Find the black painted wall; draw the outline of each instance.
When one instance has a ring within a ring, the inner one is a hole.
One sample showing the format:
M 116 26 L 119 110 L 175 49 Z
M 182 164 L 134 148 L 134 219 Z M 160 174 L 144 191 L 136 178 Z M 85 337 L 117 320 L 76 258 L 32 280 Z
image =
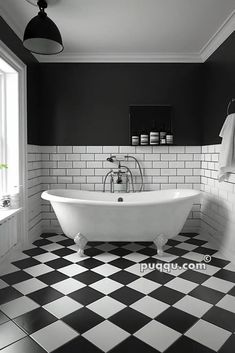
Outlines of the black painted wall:
M 175 142 L 179 145 L 201 145 L 201 125 L 200 118 L 202 113 L 200 104 L 203 86 L 202 81 L 202 64 L 82 64 L 40 64 L 41 92 L 41 145 L 129 145 L 129 104 L 168 104 L 174 107 L 174 120 Z M 35 143 L 35 134 L 29 133 L 29 143 Z
M 203 132 L 202 141 L 204 145 L 220 143 L 221 139 L 219 133 L 226 117 L 226 112 L 227 106 L 231 98 L 235 98 L 235 31 L 212 55 L 204 64 L 205 72 L 205 93 L 203 121 Z M 235 112 L 235 103 L 231 108 L 230 112 Z

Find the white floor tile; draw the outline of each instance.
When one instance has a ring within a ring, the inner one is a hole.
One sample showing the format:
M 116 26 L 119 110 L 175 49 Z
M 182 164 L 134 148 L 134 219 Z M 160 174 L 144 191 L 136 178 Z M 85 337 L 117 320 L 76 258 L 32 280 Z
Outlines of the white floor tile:
M 170 345 L 178 339 L 181 335 L 180 333 L 156 321 L 152 321 L 146 325 L 134 334 L 134 336 L 135 336 L 151 346 L 155 349 L 161 352 L 165 351 Z
M 231 263 L 230 263 L 224 267 L 224 269 L 235 272 L 235 264 Z
M 31 337 L 48 352 L 51 352 L 62 345 L 71 340 L 77 336 L 78 336 L 78 333 L 71 328 L 60 320 L 57 321 L 32 334 Z
M 186 243 L 181 243 L 177 245 L 174 247 L 186 250 L 191 251 L 198 247 L 197 245 Z
M 50 312 L 52 314 L 56 317 L 60 319 L 61 318 L 81 308 L 82 306 L 81 304 L 74 300 L 66 296 L 63 297 L 58 299 L 54 301 L 43 306 L 43 308 Z
M 135 264 L 125 269 L 125 271 L 127 271 L 141 277 L 153 271 L 153 270 L 148 268 L 143 271 L 141 271 L 141 269 L 140 264 Z
M 28 297 L 23 296 L 19 298 L 18 298 L 7 303 L 2 305 L 1 307 L 1 311 L 9 317 L 12 318 L 14 318 L 24 314 L 35 309 L 39 307 L 39 305 Z
M 39 276 L 46 273 L 53 271 L 54 269 L 44 264 L 38 264 L 40 265 L 36 265 L 25 269 L 24 271 L 35 277 Z
M 34 257 L 34 259 L 35 259 L 41 262 L 42 263 L 43 263 L 54 260 L 60 257 L 52 253 L 48 252 L 46 253 L 44 253 Z
M 182 256 L 182 258 L 184 258 L 195 261 L 200 262 L 204 259 L 204 254 L 201 254 L 193 252 L 189 252 Z
M 4 264 L 5 263 L 1 264 L 0 269 L 0 274 L 1 276 L 12 273 L 12 272 L 19 271 L 19 268 L 11 264 L 8 263 Z
M 59 282 L 52 285 L 50 286 L 57 290 L 66 295 L 77 290 L 82 288 L 86 286 L 86 285 L 72 278 L 70 278 Z
M 66 275 L 71 277 L 84 272 L 88 270 L 87 269 L 79 265 L 75 264 L 71 264 L 71 265 L 66 266 L 62 268 L 58 269 L 58 271 Z
M 189 237 L 181 235 L 178 235 L 174 237 L 171 239 L 176 240 L 182 242 L 183 242 L 189 239 Z
M 122 257 L 128 260 L 133 261 L 137 263 L 142 261 L 148 258 L 149 256 L 138 253 L 134 253 L 136 252 L 123 256 L 125 257 Z
M 125 305 L 118 301 L 110 297 L 106 296 L 94 302 L 87 306 L 87 308 L 93 311 L 106 319 L 118 312 L 126 307 Z
M 213 305 L 198 299 L 190 296 L 191 295 L 187 295 L 184 297 L 176 303 L 173 306 L 181 310 L 186 312 L 199 318 L 203 316 Z
M 218 250 L 218 246 L 215 244 L 209 241 L 210 242 L 208 242 L 202 246 L 205 248 L 210 248 L 208 249 Z
M 227 260 L 227 257 L 220 251 L 219 251 L 215 253 L 214 252 L 213 257 L 214 257 L 225 260 Z
M 198 284 L 181 278 L 177 277 L 165 284 L 165 286 L 166 286 L 173 289 L 186 294 L 188 293 L 198 286 Z
M 96 290 L 97 290 L 106 295 L 122 287 L 123 285 L 113 280 L 108 278 L 104 278 L 104 279 L 98 281 L 88 286 Z
M 165 303 L 151 297 L 147 296 L 145 296 L 138 301 L 131 305 L 129 306 L 132 308 L 148 316 L 153 319 L 164 311 L 169 307 L 169 305 Z
M 8 345 L 13 343 L 18 340 L 26 336 L 26 334 L 16 325 L 11 321 L 8 321 L 0 326 L 0 349 L 1 349 Z
M 105 321 L 91 329 L 84 334 L 83 335 L 85 338 L 97 346 L 106 353 L 108 351 L 118 344 L 127 338 L 130 334 L 112 323 L 108 321 Z
M 160 284 L 144 278 L 140 278 L 136 280 L 127 285 L 127 286 L 140 292 L 146 294 L 148 294 L 156 289 L 161 286 Z
M 144 248 L 144 246 L 139 244 L 133 243 L 129 243 L 131 244 L 128 244 L 122 247 L 124 248 L 131 251 L 137 251 Z
M 18 283 L 12 286 L 23 294 L 26 295 L 30 293 L 38 290 L 43 288 L 47 286 L 46 284 L 36 278 L 31 278 L 31 279 Z
M 224 309 L 229 311 L 235 313 L 235 297 L 228 294 L 224 296 L 216 305 L 217 306 Z
M 231 333 L 221 328 L 203 320 L 199 320 L 198 322 L 185 333 L 186 336 L 216 351 L 217 352 L 224 343 L 229 337 Z
M 169 253 L 164 252 L 162 256 L 158 255 L 155 255 L 152 257 L 161 261 L 167 262 L 171 262 L 177 259 L 179 256 L 174 255 Z
M 119 258 L 118 256 L 110 253 L 103 253 L 101 254 L 100 254 L 96 256 L 94 256 L 94 258 L 105 263 L 107 263 L 116 259 Z
M 121 269 L 116 267 L 109 264 L 105 264 L 101 265 L 97 267 L 92 269 L 92 271 L 93 271 L 100 274 L 104 276 L 109 276 L 115 273 L 120 271 Z
M 206 265 L 206 269 L 199 269 L 201 268 L 197 269 L 195 267 L 194 271 L 200 272 L 204 274 L 206 274 L 212 276 L 221 269 L 218 267 L 207 264 Z
M 77 251 L 76 253 L 73 253 L 69 255 L 62 257 L 65 259 L 73 263 L 78 263 L 76 262 L 82 261 L 88 258 L 87 256 L 82 257 L 78 255 Z
M 206 286 L 216 290 L 220 291 L 224 293 L 227 293 L 232 287 L 233 289 L 234 284 L 231 282 L 215 277 L 210 277 L 209 279 L 204 282 L 203 281 L 203 286 Z
M 57 242 L 62 241 L 67 239 L 65 236 L 61 235 L 56 235 L 48 238 L 50 239 L 48 240 L 55 242 Z
M 63 246 L 59 244 L 55 243 L 51 243 L 53 244 L 49 244 L 47 245 L 41 246 L 41 248 L 47 251 L 53 251 L 58 250 L 62 248 L 63 248 Z

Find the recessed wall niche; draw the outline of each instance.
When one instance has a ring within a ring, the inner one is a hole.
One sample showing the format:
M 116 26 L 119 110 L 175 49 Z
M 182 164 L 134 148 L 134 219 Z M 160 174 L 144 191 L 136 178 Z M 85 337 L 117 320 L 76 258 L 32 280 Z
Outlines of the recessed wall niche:
M 132 136 L 141 136 L 141 134 L 145 134 L 149 136 L 151 131 L 164 131 L 173 135 L 174 133 L 173 128 L 172 113 L 173 109 L 171 105 L 129 105 L 130 131 L 130 145 L 133 145 Z M 150 145 L 150 139 L 147 144 Z M 138 143 L 141 144 L 141 142 Z

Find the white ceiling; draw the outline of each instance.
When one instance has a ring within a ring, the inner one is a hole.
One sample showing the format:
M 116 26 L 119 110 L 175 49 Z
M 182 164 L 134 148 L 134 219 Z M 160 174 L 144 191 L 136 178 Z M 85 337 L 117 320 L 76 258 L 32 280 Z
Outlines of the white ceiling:
M 65 48 L 64 52 L 56 56 L 36 56 L 41 61 L 110 61 L 157 62 L 161 61 L 190 62 L 203 62 L 235 29 L 235 0 L 56 0 L 52 0 L 46 12 L 60 29 L 62 35 Z M 24 29 L 31 18 L 37 14 L 37 8 L 24 0 L 0 0 L 0 14 L 16 32 L 18 36 L 22 39 Z

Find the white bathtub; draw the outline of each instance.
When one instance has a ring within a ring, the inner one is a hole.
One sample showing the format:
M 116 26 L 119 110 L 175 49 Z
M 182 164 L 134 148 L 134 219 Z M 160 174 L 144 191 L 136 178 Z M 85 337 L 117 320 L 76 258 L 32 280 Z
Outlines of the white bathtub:
M 108 193 L 63 189 L 43 191 L 42 196 L 43 199 L 50 201 L 63 231 L 65 235 L 73 239 L 78 244 L 80 256 L 82 254 L 87 241 L 154 241 L 158 249 L 158 253 L 162 255 L 162 247 L 167 241 L 167 239 L 175 236 L 180 232 L 193 205 L 201 193 L 197 191 L 189 189 L 180 189 L 156 191 L 136 193 Z M 124 202 L 118 202 L 118 198 L 122 198 Z

